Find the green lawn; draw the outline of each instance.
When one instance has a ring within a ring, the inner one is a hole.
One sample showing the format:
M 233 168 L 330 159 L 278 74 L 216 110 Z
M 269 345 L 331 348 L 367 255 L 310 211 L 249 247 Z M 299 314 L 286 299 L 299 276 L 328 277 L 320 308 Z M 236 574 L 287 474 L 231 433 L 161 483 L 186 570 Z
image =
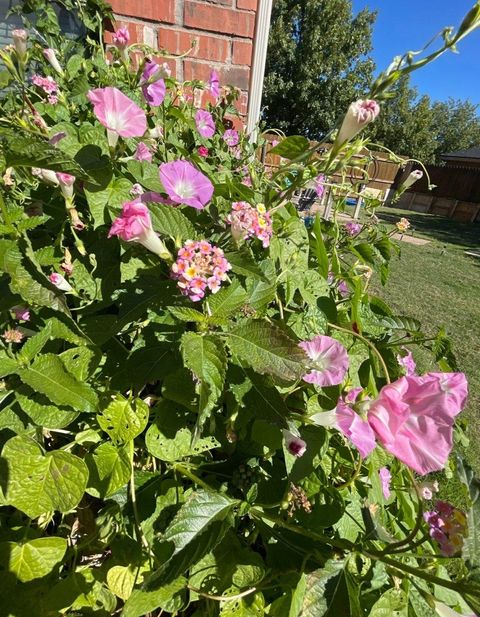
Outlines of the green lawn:
M 464 250 L 473 248 L 480 249 L 480 224 L 465 225 L 440 217 L 385 207 L 377 213 L 382 222 L 393 223 L 403 215 L 410 220 L 415 236 L 433 240 L 430 244 L 419 246 L 400 242 L 401 256 L 392 260 L 390 277 L 385 287 L 375 282 L 375 292 L 391 304 L 399 314 L 411 316 L 420 320 L 427 332 L 433 332 L 435 327 L 443 326 L 452 339 L 459 366 L 468 376 L 470 394 L 465 416 L 468 420 L 468 433 L 470 443 L 465 453 L 470 464 L 480 477 L 480 258 L 469 257 L 464 254 Z M 425 357 L 414 351 L 420 370 L 428 370 Z

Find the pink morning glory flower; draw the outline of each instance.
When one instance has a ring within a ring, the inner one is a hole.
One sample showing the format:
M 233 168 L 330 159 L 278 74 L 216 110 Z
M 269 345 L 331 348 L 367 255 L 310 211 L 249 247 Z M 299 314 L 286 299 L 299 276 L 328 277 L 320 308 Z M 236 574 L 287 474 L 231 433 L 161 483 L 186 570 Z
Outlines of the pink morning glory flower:
M 139 161 L 144 161 L 151 162 L 152 160 L 152 154 L 150 150 L 146 144 L 142 142 L 140 142 L 137 146 L 134 158 Z
M 223 136 L 223 140 L 227 143 L 228 146 L 233 147 L 237 146 L 239 142 L 239 135 L 237 131 L 233 129 L 228 129 L 224 132 Z
M 209 151 L 207 147 L 203 146 L 199 146 L 197 150 L 199 156 L 200 156 L 203 158 L 207 157 L 209 155 Z
M 212 70 L 209 78 L 208 85 L 209 90 L 213 97 L 218 98 L 218 97 L 220 93 L 219 82 L 219 78 L 217 72 L 214 70 Z
M 355 403 L 357 397 L 361 390 L 360 388 L 354 388 L 344 397 L 339 399 L 336 409 L 336 426 L 353 444 L 359 451 L 363 459 L 370 454 L 376 446 L 375 435 L 366 418 L 356 411 L 352 406 L 362 407 L 362 403 Z M 365 401 L 363 404 L 368 407 L 370 401 Z
M 144 204 L 138 201 L 133 201 L 123 203 L 121 216 L 114 220 L 107 237 L 117 236 L 127 242 L 137 242 L 143 245 L 149 250 L 163 258 L 168 258 L 170 255 L 163 243 L 153 230 L 149 210 Z
M 334 143 L 340 145 L 350 140 L 367 125 L 376 119 L 380 111 L 380 107 L 375 100 L 365 99 L 351 103 L 344 118 L 336 139 Z
M 119 136 L 124 137 L 139 137 L 143 135 L 147 128 L 146 116 L 144 111 L 135 103 L 115 87 L 105 87 L 88 91 L 87 97 L 94 106 L 94 113 L 102 125 L 106 127 L 110 146 L 114 147 Z
M 210 200 L 213 194 L 213 186 L 209 178 L 196 169 L 190 162 L 181 160 L 160 164 L 160 179 L 165 190 L 172 201 L 179 204 L 185 204 L 198 209 L 203 209 Z
M 283 429 L 282 431 L 284 436 L 286 447 L 289 453 L 298 458 L 300 458 L 305 452 L 307 448 L 307 443 L 298 436 L 294 434 L 289 430 Z
M 412 375 L 402 377 L 393 383 L 383 387 L 377 399 L 371 402 L 368 412 L 368 420 L 378 439 L 387 450 L 420 475 L 443 469 L 453 446 L 452 438 L 454 418 L 464 408 L 468 390 L 467 382 L 464 373 L 429 373 L 422 376 Z
M 123 26 L 117 30 L 113 36 L 113 42 L 118 49 L 123 50 L 128 44 L 130 40 L 130 35 L 129 31 L 127 27 Z
M 166 93 L 166 86 L 163 78 L 164 73 L 155 61 L 148 61 L 145 66 L 140 82 L 143 95 L 147 103 L 151 106 L 158 106 L 162 104 Z
M 195 116 L 195 121 L 197 129 L 200 135 L 205 138 L 209 138 L 213 136 L 215 132 L 215 124 L 212 115 L 208 111 L 202 110 L 198 110 Z
M 347 351 L 343 345 L 336 340 L 328 336 L 322 335 L 318 335 L 311 340 L 299 343 L 299 345 L 307 354 L 312 361 L 312 370 L 307 373 L 302 379 L 308 383 L 312 383 L 322 387 L 327 386 L 340 384 L 343 380 L 347 371 L 349 362 Z
M 399 354 L 397 356 L 397 360 L 400 366 L 405 370 L 405 374 L 409 376 L 414 375 L 416 370 L 416 364 L 413 358 L 412 352 L 406 348 L 402 346 L 402 350 L 407 351 L 406 355 L 403 356 Z
M 72 287 L 62 275 L 54 272 L 55 273 L 50 274 L 49 277 L 50 282 L 54 285 L 60 290 L 66 292 L 72 291 Z
M 57 172 L 56 175 L 62 193 L 65 199 L 71 200 L 73 196 L 73 186 L 76 178 L 72 175 L 67 173 Z
M 390 486 L 392 475 L 387 467 L 382 467 L 379 471 L 379 475 L 382 487 L 383 495 L 385 499 L 389 499 L 390 495 L 391 495 Z

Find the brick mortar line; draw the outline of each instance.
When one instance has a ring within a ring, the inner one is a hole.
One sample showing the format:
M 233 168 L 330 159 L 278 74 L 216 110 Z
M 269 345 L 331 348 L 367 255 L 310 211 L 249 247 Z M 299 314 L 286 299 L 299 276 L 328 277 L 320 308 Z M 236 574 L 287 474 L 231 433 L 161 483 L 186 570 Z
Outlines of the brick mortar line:
M 126 15 L 114 14 L 116 19 L 120 21 L 126 21 L 135 25 L 153 27 L 158 35 L 158 28 L 168 28 L 178 32 L 191 33 L 201 36 L 214 36 L 222 40 L 240 42 L 253 42 L 253 37 L 234 35 L 230 36 L 224 33 L 218 33 L 214 31 L 207 30 L 203 30 L 185 25 L 181 25 L 176 23 L 153 21 L 132 17 Z

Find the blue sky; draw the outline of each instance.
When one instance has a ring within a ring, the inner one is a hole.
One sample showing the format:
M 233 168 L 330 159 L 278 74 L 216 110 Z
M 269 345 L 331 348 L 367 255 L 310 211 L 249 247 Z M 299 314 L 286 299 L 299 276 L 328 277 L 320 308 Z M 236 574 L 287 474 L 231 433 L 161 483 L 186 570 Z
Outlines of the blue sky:
M 373 45 L 374 49 L 373 56 L 379 70 L 386 68 L 394 57 L 409 50 L 418 50 L 445 26 L 458 26 L 466 13 L 475 4 L 473 0 L 352 0 L 355 13 L 366 7 L 379 13 L 374 28 Z M 480 104 L 480 29 L 478 29 L 461 41 L 458 47 L 459 54 L 447 52 L 433 63 L 411 74 L 412 82 L 418 89 L 420 94 L 428 94 L 434 100 L 445 100 L 449 97 L 468 99 L 476 104 Z

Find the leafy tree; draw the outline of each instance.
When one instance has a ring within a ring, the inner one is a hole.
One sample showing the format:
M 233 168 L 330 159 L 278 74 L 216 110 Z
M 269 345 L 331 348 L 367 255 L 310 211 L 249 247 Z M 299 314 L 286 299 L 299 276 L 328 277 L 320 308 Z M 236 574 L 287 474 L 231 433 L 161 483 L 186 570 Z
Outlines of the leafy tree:
M 352 100 L 367 91 L 374 65 L 368 55 L 371 50 L 371 33 L 376 14 L 366 9 L 353 18 L 351 0 L 276 0 L 273 9 L 264 88 L 264 118 L 268 126 L 279 128 L 290 134 L 302 134 L 312 139 L 321 137 L 333 126 Z
M 480 118 L 478 115 L 478 106 L 469 101 L 456 100 L 452 98 L 445 102 L 436 102 L 433 106 L 432 110 L 434 117 L 435 125 L 437 132 L 437 146 L 435 150 L 435 158 L 439 163 L 441 154 L 466 149 L 480 145 Z

